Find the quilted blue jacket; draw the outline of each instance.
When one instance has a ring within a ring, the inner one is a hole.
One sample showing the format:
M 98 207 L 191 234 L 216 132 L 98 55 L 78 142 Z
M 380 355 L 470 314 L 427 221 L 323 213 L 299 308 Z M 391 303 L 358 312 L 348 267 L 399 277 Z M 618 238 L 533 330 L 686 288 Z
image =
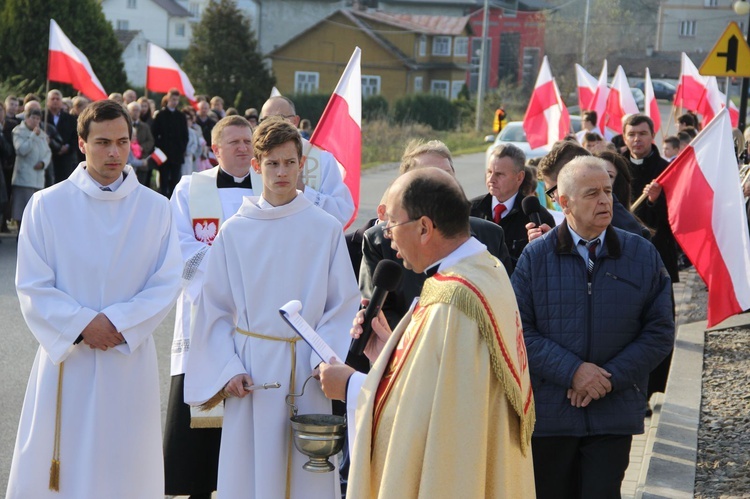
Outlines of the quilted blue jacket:
M 537 417 L 534 436 L 586 436 L 606 434 L 630 435 L 643 433 L 648 375 L 673 348 L 674 328 L 672 309 L 671 281 L 654 246 L 643 238 L 609 226 L 589 284 L 586 264 L 574 246 L 567 223 L 563 223 L 526 247 L 519 260 L 512 279 L 522 320 Z M 611 373 L 612 392 L 583 408 L 572 407 L 566 396 L 576 370 L 584 361 L 594 363 Z

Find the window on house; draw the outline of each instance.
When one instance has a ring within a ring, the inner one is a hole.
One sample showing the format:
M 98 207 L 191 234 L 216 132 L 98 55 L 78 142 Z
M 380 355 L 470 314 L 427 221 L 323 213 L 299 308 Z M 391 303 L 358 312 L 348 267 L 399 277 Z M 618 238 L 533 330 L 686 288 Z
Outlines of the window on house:
M 361 95 L 363 99 L 369 97 L 381 94 L 380 93 L 381 76 L 361 75 L 361 82 L 362 87 L 361 91 L 362 93 Z
M 445 97 L 446 99 L 450 97 L 450 82 L 446 80 L 433 80 L 431 83 L 431 92 L 433 95 L 437 95 Z
M 319 72 L 305 72 L 297 71 L 295 74 L 295 93 L 317 93 L 319 84 Z
M 190 2 L 189 6 L 189 10 L 190 12 L 192 17 L 199 17 L 200 13 L 200 4 L 197 2 Z
M 450 56 L 451 50 L 451 37 L 443 36 L 435 36 L 433 39 L 433 44 L 432 55 L 441 56 Z
M 688 21 L 682 21 L 680 24 L 680 37 L 694 37 L 695 33 L 696 21 L 694 20 L 690 20 Z
M 185 35 L 185 23 L 177 23 L 175 26 L 175 35 L 179 37 L 184 37 Z
M 511 18 L 516 18 L 517 16 L 517 10 L 511 9 L 503 9 L 502 13 L 502 17 Z
M 457 99 L 460 92 L 464 84 L 465 84 L 465 80 L 453 80 L 451 83 L 451 89 L 450 98 L 453 100 Z
M 422 76 L 418 76 L 414 78 L 414 89 L 415 93 L 422 92 L 423 90 L 423 78 Z
M 136 9 L 137 7 L 137 1 L 135 0 L 127 0 L 127 8 L 130 9 Z
M 427 41 L 426 36 L 422 35 L 419 40 L 419 44 L 418 55 L 422 57 L 426 56 L 426 49 Z
M 718 5 L 718 0 L 704 0 L 704 6 L 707 7 L 717 7 Z
M 118 30 L 122 30 L 124 31 L 129 30 L 129 21 L 127 20 L 117 20 L 116 25 L 116 29 Z
M 456 37 L 454 41 L 454 57 L 466 57 L 468 54 L 468 37 Z

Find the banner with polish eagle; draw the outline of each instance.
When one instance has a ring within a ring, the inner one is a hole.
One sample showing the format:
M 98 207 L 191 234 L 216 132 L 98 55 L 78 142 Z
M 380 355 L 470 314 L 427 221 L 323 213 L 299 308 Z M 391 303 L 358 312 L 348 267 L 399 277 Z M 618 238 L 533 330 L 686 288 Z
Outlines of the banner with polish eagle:
M 523 121 L 523 126 L 529 145 L 532 149 L 544 146 L 551 147 L 553 143 L 564 138 L 571 131 L 570 124 L 570 118 L 567 108 L 561 98 L 559 90 L 551 72 L 548 60 L 545 55 Z
M 646 68 L 644 87 L 645 100 L 644 105 L 644 114 L 650 118 L 654 125 L 654 134 L 658 133 L 661 128 L 661 118 L 657 100 L 656 100 L 649 68 Z
M 609 89 L 606 107 L 606 119 L 605 126 L 619 134 L 623 133 L 622 126 L 622 118 L 627 115 L 637 114 L 640 112 L 633 96 L 630 90 L 630 86 L 622 66 L 618 66 L 613 79 L 611 88 Z
M 679 155 L 655 181 L 662 186 L 668 209 L 669 222 L 677 242 L 693 264 L 708 288 L 708 327 L 712 327 L 727 318 L 750 308 L 750 241 L 743 195 L 738 174 L 729 110 L 722 108 L 716 116 Z
M 48 69 L 47 80 L 70 84 L 78 91 L 90 99 L 95 100 L 102 100 L 107 99 L 107 95 L 101 83 L 95 74 L 87 58 L 67 37 L 54 19 L 50 19 L 50 29 L 48 59 Z
M 350 192 L 353 199 L 355 209 L 351 218 L 344 228 L 349 227 L 356 217 L 358 212 L 359 202 L 361 167 L 361 111 L 362 107 L 361 90 L 361 51 L 360 47 L 356 47 L 310 139 L 312 145 L 332 154 L 338 163 L 344 182 Z
M 162 48 L 150 42 L 149 41 L 148 46 L 146 89 L 154 92 L 165 93 L 174 88 L 180 91 L 181 95 L 185 96 L 193 107 L 197 105 L 194 89 L 188 77 L 172 57 Z

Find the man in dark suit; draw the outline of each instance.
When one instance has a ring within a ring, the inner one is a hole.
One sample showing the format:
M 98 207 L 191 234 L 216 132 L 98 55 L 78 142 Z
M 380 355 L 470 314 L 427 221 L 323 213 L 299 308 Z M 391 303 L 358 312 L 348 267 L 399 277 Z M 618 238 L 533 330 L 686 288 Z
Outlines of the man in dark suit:
M 525 174 L 524 166 L 525 162 L 525 155 L 521 149 L 511 144 L 503 144 L 493 149 L 488 160 L 488 165 L 486 171 L 486 183 L 489 193 L 471 200 L 471 216 L 493 221 L 504 229 L 506 246 L 513 262 L 517 261 L 528 241 L 526 225 L 530 222 L 529 217 L 525 215 L 522 209 L 522 201 L 525 196 L 519 190 L 523 182 Z M 553 217 L 545 210 L 541 210 L 540 215 L 542 221 L 551 227 L 555 226 Z
M 57 88 L 49 91 L 47 95 L 46 106 L 48 112 L 46 117 L 47 123 L 54 125 L 61 139 L 61 147 L 53 153 L 54 182 L 58 183 L 68 178 L 75 169 L 78 162 L 77 152 L 78 148 L 77 119 L 63 110 L 62 94 Z
M 403 261 L 391 247 L 390 240 L 384 236 L 384 224 L 380 223 L 365 231 L 362 249 L 363 253 L 359 277 L 360 290 L 364 298 L 370 299 L 374 290 L 372 279 L 375 268 L 382 259 L 394 260 L 403 266 Z M 403 157 L 400 169 L 401 174 L 414 169 L 433 167 L 445 170 L 452 175 L 455 174 L 449 149 L 442 142 L 434 140 L 426 143 L 412 141 L 407 147 Z M 397 289 L 389 293 L 382 309 L 391 327 L 396 325 L 408 310 L 411 303 L 420 293 L 427 275 L 417 274 L 405 268 L 402 279 Z M 471 235 L 487 246 L 487 250 L 502 262 L 510 275 L 511 263 L 505 243 L 503 230 L 493 223 L 470 216 L 470 225 Z
M 154 119 L 152 125 L 152 132 L 155 142 L 155 146 L 162 150 L 167 156 L 167 160 L 159 166 L 161 177 L 160 192 L 169 198 L 181 177 L 181 169 L 189 139 L 186 116 L 177 109 L 180 101 L 180 94 L 178 89 L 171 89 L 168 94 L 167 105 L 161 109 Z

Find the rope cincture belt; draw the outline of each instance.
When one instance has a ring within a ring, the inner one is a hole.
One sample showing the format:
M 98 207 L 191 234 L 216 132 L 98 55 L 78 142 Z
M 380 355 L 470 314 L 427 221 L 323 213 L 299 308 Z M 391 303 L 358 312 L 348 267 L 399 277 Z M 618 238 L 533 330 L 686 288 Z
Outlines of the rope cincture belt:
M 288 343 L 291 348 L 291 363 L 290 386 L 289 393 L 293 395 L 296 391 L 295 383 L 296 371 L 296 343 L 303 338 L 299 336 L 291 337 L 292 338 L 269 336 L 244 330 L 237 326 L 236 331 L 241 334 L 251 337 L 265 340 Z M 285 498 L 290 499 L 291 485 L 292 449 L 292 440 L 293 438 L 291 424 L 289 427 L 289 435 L 287 453 L 286 488 Z M 291 418 L 293 415 L 291 407 L 289 407 L 289 417 Z
M 59 366 L 56 402 L 56 411 L 54 437 L 53 453 L 50 470 L 49 489 L 55 491 L 59 491 L 60 471 L 60 446 L 61 422 L 62 388 L 64 365 L 62 361 Z

